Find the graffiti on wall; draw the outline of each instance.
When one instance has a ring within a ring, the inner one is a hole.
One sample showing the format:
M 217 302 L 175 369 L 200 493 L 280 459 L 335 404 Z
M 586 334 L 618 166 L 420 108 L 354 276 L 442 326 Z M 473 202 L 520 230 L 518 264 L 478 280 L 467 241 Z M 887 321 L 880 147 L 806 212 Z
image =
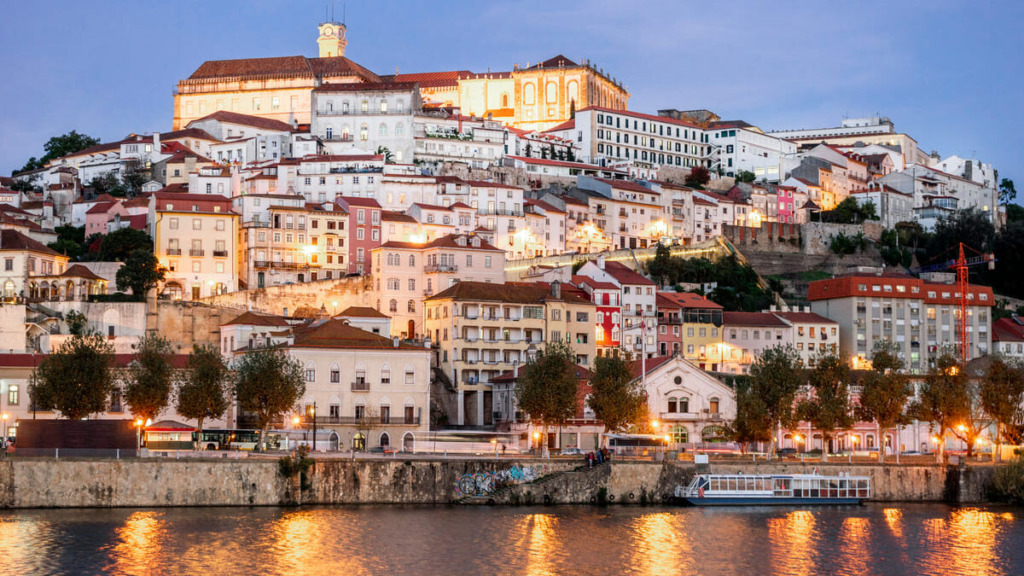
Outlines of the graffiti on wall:
M 542 464 L 530 466 L 521 466 L 517 464 L 508 469 L 493 471 L 487 471 L 462 475 L 455 481 L 455 497 L 482 496 L 490 494 L 503 486 L 532 482 L 544 475 L 546 466 Z

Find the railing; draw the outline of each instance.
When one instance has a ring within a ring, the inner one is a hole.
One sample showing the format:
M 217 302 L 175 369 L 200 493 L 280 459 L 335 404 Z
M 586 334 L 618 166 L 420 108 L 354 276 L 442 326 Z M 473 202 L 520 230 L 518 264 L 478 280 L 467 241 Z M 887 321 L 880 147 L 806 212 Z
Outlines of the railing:
M 316 416 L 316 424 L 321 425 L 372 426 L 386 425 L 396 426 L 405 425 L 419 425 L 421 421 L 421 417 L 384 417 L 376 416 L 354 417 L 330 416 Z
M 190 249 L 189 251 L 189 255 L 193 257 L 203 257 L 205 253 L 205 251 L 201 249 Z
M 404 108 L 399 110 L 388 110 L 382 111 L 378 108 L 374 109 L 369 108 L 365 111 L 361 109 L 337 110 L 319 110 L 315 112 L 319 116 L 368 116 L 391 115 L 412 115 L 412 110 L 405 110 Z
M 18 448 L 7 455 L 11 457 L 24 458 L 40 457 L 45 458 L 86 458 L 109 459 L 134 458 L 139 456 L 139 452 L 134 449 L 95 449 L 47 448 Z
M 167 251 L 166 251 L 168 255 L 173 256 L 180 256 L 182 252 L 183 251 L 179 248 L 168 248 Z
M 451 264 L 432 264 L 426 266 L 424 270 L 426 273 L 457 272 L 458 268 L 457 265 Z
M 351 391 L 356 392 L 367 392 L 370 390 L 370 386 L 369 382 L 357 382 L 351 382 Z
M 213 252 L 213 256 L 216 257 L 227 257 L 229 253 L 225 250 L 214 250 Z

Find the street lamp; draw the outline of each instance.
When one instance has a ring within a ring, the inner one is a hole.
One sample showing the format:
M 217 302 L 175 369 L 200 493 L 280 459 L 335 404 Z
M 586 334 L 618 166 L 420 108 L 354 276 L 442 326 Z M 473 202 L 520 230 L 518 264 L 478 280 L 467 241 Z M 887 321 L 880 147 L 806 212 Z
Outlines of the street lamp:
M 540 450 L 540 434 L 538 431 L 534 431 L 533 434 L 533 438 L 536 449 Z
M 852 435 L 850 439 L 851 439 L 851 448 L 849 458 L 849 463 L 852 463 L 852 457 L 854 450 L 855 452 L 857 441 L 858 443 L 858 436 L 854 435 Z
M 316 450 L 317 429 L 316 414 L 316 401 L 308 408 L 309 415 L 313 425 L 313 429 L 312 450 L 314 453 Z
M 141 431 L 143 424 L 143 419 L 139 418 L 135 420 L 135 425 L 137 429 L 137 450 L 141 451 Z
M 965 432 L 967 428 L 964 424 L 960 424 L 955 428 L 960 432 L 961 436 L 961 440 L 962 448 L 960 458 L 961 456 L 961 460 L 965 454 L 966 448 L 966 439 Z
M 2 414 L 3 424 L 3 438 L 4 442 L 6 442 L 8 434 L 7 433 L 8 429 L 7 427 L 7 423 L 9 416 L 9 414 L 5 413 Z

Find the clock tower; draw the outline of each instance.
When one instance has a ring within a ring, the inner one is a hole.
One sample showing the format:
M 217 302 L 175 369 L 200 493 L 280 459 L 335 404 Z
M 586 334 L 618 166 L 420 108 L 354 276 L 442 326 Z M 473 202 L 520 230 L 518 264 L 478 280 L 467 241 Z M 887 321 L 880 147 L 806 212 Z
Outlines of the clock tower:
M 347 44 L 346 33 L 346 27 L 344 24 L 333 22 L 319 24 L 319 37 L 317 41 L 319 48 L 319 57 L 324 58 L 331 57 L 344 56 Z

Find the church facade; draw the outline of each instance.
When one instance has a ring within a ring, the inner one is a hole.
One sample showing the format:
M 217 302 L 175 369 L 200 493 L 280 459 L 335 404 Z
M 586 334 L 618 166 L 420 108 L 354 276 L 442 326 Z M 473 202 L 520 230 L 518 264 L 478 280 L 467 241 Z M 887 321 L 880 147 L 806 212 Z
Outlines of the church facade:
M 425 107 L 452 107 L 461 109 L 462 114 L 491 118 L 517 128 L 542 131 L 569 120 L 575 111 L 594 106 L 617 110 L 627 110 L 629 93 L 626 87 L 587 61 L 577 63 L 561 55 L 531 66 L 514 66 L 511 71 L 479 73 L 455 71 L 378 76 L 345 56 L 347 29 L 343 23 L 327 22 L 319 25 L 319 57 L 290 56 L 285 57 L 206 61 L 187 79 L 179 81 L 174 92 L 174 130 L 179 130 L 193 121 L 222 110 L 273 119 L 294 125 L 311 123 L 312 90 L 326 84 L 367 83 L 417 83 Z

